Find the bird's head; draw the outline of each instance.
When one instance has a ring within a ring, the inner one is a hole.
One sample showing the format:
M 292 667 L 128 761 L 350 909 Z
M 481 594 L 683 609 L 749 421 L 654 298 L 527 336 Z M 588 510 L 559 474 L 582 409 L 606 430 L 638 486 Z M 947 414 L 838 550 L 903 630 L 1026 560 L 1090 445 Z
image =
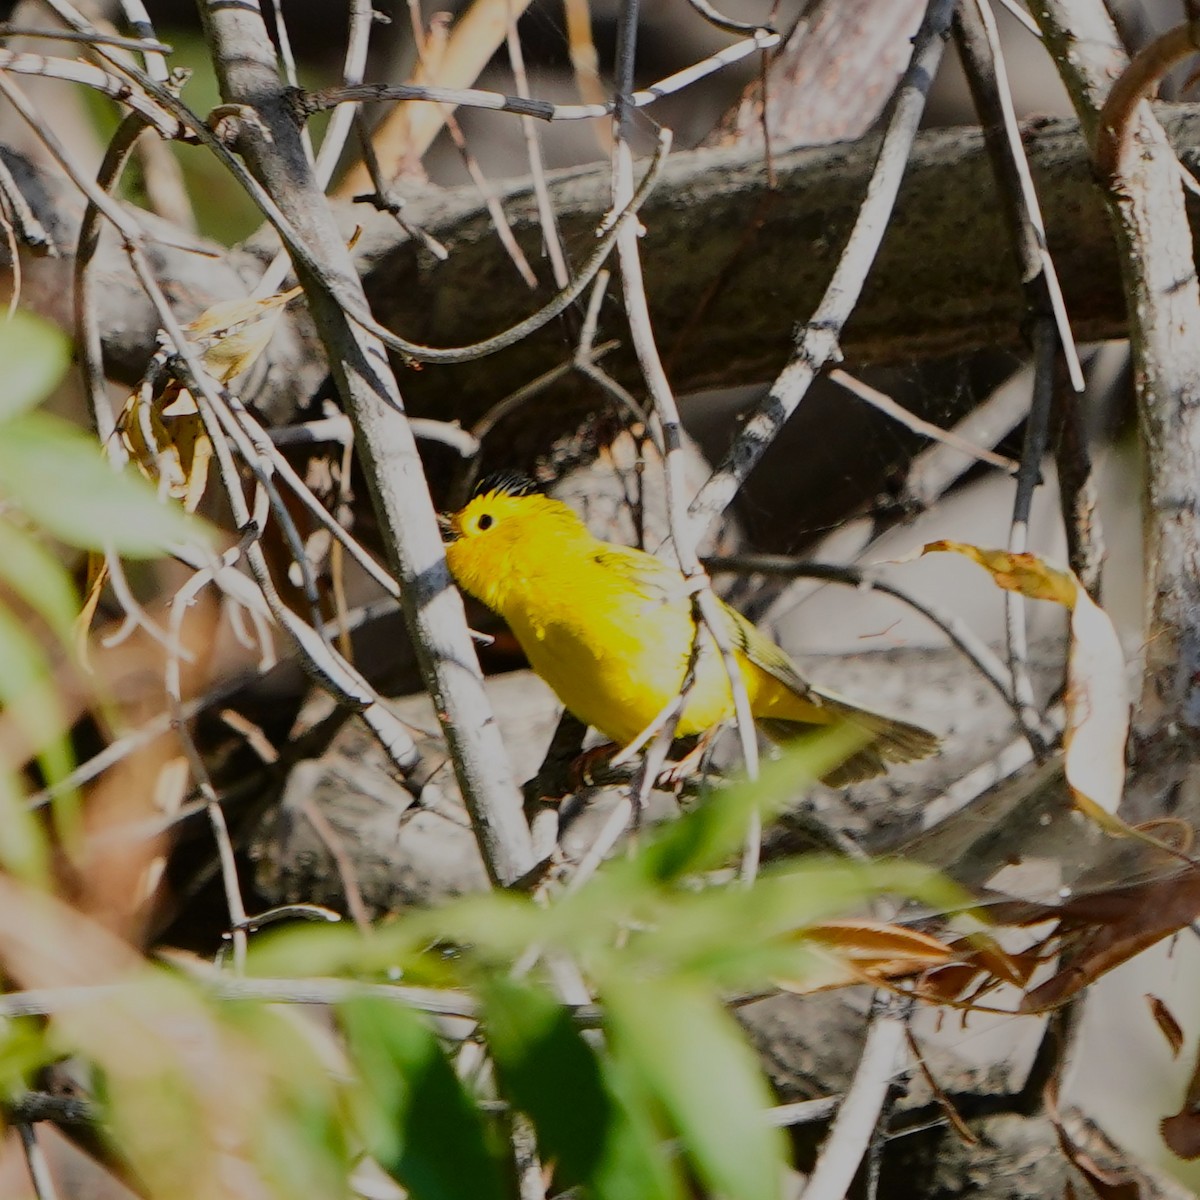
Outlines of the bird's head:
M 490 543 L 496 544 L 510 536 L 514 530 L 513 522 L 526 522 L 547 503 L 555 504 L 543 495 L 533 480 L 516 472 L 486 477 L 476 488 L 471 500 L 459 511 L 440 518 L 444 540 L 451 544 L 461 540 L 487 537 Z
M 523 580 L 538 573 L 538 564 L 547 558 L 560 557 L 571 543 L 590 542 L 590 536 L 577 516 L 564 504 L 541 493 L 533 481 L 521 475 L 507 474 L 488 478 L 481 482 L 471 500 L 459 511 L 441 519 L 448 564 L 459 586 L 492 608 L 503 612 L 505 596 Z

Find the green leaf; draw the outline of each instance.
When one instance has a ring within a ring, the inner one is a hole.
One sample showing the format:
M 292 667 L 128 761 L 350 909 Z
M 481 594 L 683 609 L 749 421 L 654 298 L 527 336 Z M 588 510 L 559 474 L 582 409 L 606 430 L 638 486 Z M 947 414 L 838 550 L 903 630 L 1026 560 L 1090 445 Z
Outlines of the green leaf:
M 896 860 L 869 862 L 813 858 L 764 872 L 749 889 L 733 886 L 672 894 L 661 899 L 646 927 L 630 938 L 625 954 L 660 971 L 689 974 L 724 988 L 758 987 L 779 976 L 802 981 L 812 962 L 802 940 L 804 927 L 844 914 L 887 892 L 919 899 L 938 909 L 960 909 L 971 904 L 968 895 L 926 865 Z
M 112 471 L 93 440 L 70 424 L 49 414 L 33 412 L 7 422 L 0 437 L 0 492 L 37 524 L 68 545 L 99 551 L 109 547 L 129 557 L 151 557 L 161 553 L 172 542 L 210 541 L 206 526 L 173 502 L 161 503 L 150 485 L 137 475 Z
M 495 976 L 485 987 L 485 1027 L 504 1096 L 533 1121 L 542 1162 L 554 1165 L 558 1190 L 583 1185 L 596 1200 L 673 1200 L 682 1194 L 680 1181 L 669 1168 L 653 1118 L 628 1081 L 623 1087 L 581 1034 L 568 1011 L 542 991 Z
M 39 644 L 8 609 L 0 605 L 0 704 L 29 740 L 47 785 L 56 786 L 74 769 L 74 759 L 67 735 L 67 719 L 54 683 L 52 671 Z M 73 836 L 73 826 L 78 815 L 77 794 L 67 789 L 55 795 L 54 810 L 61 834 L 68 839 Z
M 744 781 L 716 793 L 691 812 L 662 829 L 626 867 L 643 878 L 665 882 L 719 866 L 742 845 L 750 816 L 756 811 L 761 812 L 764 822 L 793 803 L 803 790 L 863 746 L 868 736 L 846 722 L 823 731 L 786 750 L 778 759 L 764 762 L 758 781 Z
M 73 637 L 73 623 L 79 612 L 79 601 L 71 576 L 57 559 L 28 532 L 20 529 L 0 516 L 0 579 L 33 610 L 38 613 L 64 645 L 70 645 Z M 5 435 L 0 429 L 0 439 Z
M 362 1135 L 371 1155 L 410 1192 L 414 1200 L 501 1200 L 505 1193 L 497 1163 L 489 1151 L 483 1120 L 444 1055 L 428 1024 L 413 1012 L 397 1004 L 373 998 L 355 998 L 339 1006 L 350 1054 L 358 1075 L 356 1106 Z
M 703 1185 L 730 1200 L 780 1200 L 786 1162 L 782 1132 L 768 1125 L 763 1114 L 773 1101 L 754 1056 L 733 1020 L 701 986 L 676 979 L 624 979 L 605 988 L 604 997 L 614 1052 L 635 1073 L 668 1114 Z
M 19 308 L 7 320 L 0 317 L 0 362 L 4 362 L 4 382 L 0 390 L 0 422 L 6 421 L 31 408 L 47 397 L 61 379 L 70 362 L 71 348 L 69 340 L 56 326 Z
M 6 767 L 0 766 L 0 865 L 11 874 L 25 882 L 36 885 L 45 885 L 49 878 L 49 851 L 40 821 L 27 805 L 18 777 Z
M 269 1087 L 268 1098 L 255 1112 L 255 1123 L 249 1137 L 255 1160 L 273 1189 L 271 1194 L 291 1200 L 322 1200 L 346 1194 L 346 1180 L 351 1171 L 352 1153 L 348 1141 L 342 1091 L 320 1055 L 327 1032 L 317 1032 L 290 1012 L 266 1004 L 212 1000 L 209 1007 L 215 1021 L 254 1048 L 253 1064 Z
M 599 1062 L 572 1022 L 570 1014 L 539 989 L 521 986 L 496 976 L 485 987 L 487 1037 L 506 1093 L 515 1105 L 533 1119 L 543 1159 L 556 1161 L 563 1176 L 562 1185 L 567 1188 L 589 1180 L 602 1155 L 604 1142 L 613 1114 L 613 1106 L 603 1087 Z M 564 1096 L 570 1096 L 570 1104 L 563 1104 Z

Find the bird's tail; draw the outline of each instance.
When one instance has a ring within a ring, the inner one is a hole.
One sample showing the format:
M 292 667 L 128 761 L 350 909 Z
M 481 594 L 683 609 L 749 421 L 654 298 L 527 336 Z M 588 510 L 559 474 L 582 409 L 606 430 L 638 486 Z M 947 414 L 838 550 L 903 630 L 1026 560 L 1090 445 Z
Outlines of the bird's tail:
M 822 782 L 832 787 L 841 787 L 875 777 L 885 772 L 889 764 L 909 762 L 926 758 L 938 750 L 940 742 L 938 737 L 923 727 L 864 708 L 831 694 L 818 692 L 822 708 L 871 735 L 869 743 L 823 777 Z M 773 741 L 785 743 L 812 733 L 816 727 L 811 723 L 766 717 L 757 723 Z

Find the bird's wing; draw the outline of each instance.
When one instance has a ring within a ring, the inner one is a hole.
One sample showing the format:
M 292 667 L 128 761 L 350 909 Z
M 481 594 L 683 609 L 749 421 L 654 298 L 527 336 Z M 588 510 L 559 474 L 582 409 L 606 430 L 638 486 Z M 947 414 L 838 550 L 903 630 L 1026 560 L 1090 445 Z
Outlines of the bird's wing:
M 646 552 L 635 548 L 603 544 L 595 553 L 595 560 L 600 566 L 627 581 L 633 589 L 645 598 L 670 603 L 686 600 L 688 590 L 686 581 L 678 569 Z
M 804 702 L 837 718 L 848 721 L 872 735 L 872 743 L 825 779 L 836 786 L 882 773 L 888 762 L 905 762 L 926 757 L 938 748 L 939 738 L 922 727 L 860 705 L 832 691 L 809 683 L 803 679 L 788 656 L 744 616 L 725 605 L 729 626 L 736 645 L 749 661 L 779 681 Z M 760 722 L 771 737 L 788 741 L 803 724 L 767 717 Z
M 722 602 L 722 609 L 734 648 L 739 651 L 752 663 L 776 679 L 799 697 L 820 708 L 826 696 L 802 678 L 788 655 L 741 613 Z

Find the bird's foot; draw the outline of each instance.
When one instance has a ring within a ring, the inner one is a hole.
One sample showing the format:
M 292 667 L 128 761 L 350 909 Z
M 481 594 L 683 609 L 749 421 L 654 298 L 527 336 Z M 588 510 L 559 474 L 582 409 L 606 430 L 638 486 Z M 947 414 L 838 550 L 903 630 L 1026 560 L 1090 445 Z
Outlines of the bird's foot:
M 573 792 L 586 787 L 594 787 L 603 783 L 604 770 L 608 767 L 620 748 L 614 743 L 610 742 L 587 749 L 575 758 L 570 765 L 568 776 Z
M 697 738 L 694 746 L 679 760 L 667 762 L 656 778 L 655 787 L 660 790 L 671 791 L 679 789 L 687 779 L 702 770 L 716 730 L 704 733 Z

